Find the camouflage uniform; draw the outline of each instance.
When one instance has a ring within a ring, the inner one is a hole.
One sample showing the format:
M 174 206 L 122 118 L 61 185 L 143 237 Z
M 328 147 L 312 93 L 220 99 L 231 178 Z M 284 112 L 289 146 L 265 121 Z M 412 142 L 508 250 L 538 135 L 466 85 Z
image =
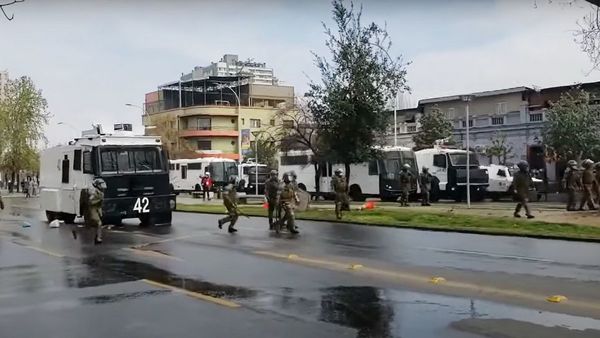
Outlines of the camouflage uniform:
M 283 216 L 277 224 L 275 229 L 278 233 L 283 223 L 286 223 L 288 231 L 294 234 L 298 233 L 295 226 L 295 220 L 294 209 L 295 205 L 298 200 L 294 183 L 289 180 L 289 177 L 286 173 L 284 176 L 284 181 L 279 198 L 279 203 L 283 212 Z
M 423 172 L 420 175 L 419 181 L 422 197 L 422 201 L 421 205 L 424 206 L 430 206 L 430 197 L 431 187 L 433 179 L 433 176 L 429 173 L 427 168 L 423 168 Z
M 587 203 L 589 210 L 596 210 L 596 208 L 593 199 L 593 195 L 594 187 L 596 183 L 594 172 L 593 163 L 591 160 L 587 159 L 582 163 L 584 170 L 582 174 L 582 178 L 583 196 L 580 205 L 579 210 L 584 210 L 585 203 Z
M 228 216 L 221 219 L 217 222 L 220 230 L 224 224 L 229 222 L 228 232 L 231 233 L 237 232 L 237 229 L 233 228 L 238 219 L 239 215 L 237 204 L 238 201 L 236 188 L 235 179 L 230 179 L 229 183 L 225 186 L 224 190 L 223 199 L 223 203 L 227 210 Z
M 345 177 L 341 171 L 337 171 L 336 174 L 337 174 L 332 180 L 332 187 L 335 194 L 335 211 L 337 220 L 342 218 L 342 212 L 344 205 L 349 205 L 348 191 L 348 187 L 347 182 Z
M 272 172 L 270 177 L 265 183 L 265 195 L 268 205 L 268 211 L 269 229 L 274 231 L 274 219 L 273 221 L 275 211 L 278 206 L 278 196 L 280 188 L 281 183 L 277 177 L 277 172 Z
M 400 187 L 401 192 L 400 201 L 401 206 L 409 206 L 409 204 L 408 204 L 410 188 L 413 177 L 412 173 L 407 169 L 409 168 L 404 167 L 401 171 L 399 175 Z
M 576 161 L 569 161 L 569 168 L 566 169 L 562 182 L 563 188 L 565 188 L 568 194 L 567 211 L 576 211 L 576 192 L 579 190 L 581 182 L 580 180 L 580 176 L 576 167 Z
M 595 201 L 596 203 L 600 203 L 600 162 L 599 162 L 594 165 L 595 180 L 594 185 Z
M 527 171 L 528 165 L 525 161 L 519 164 L 519 171 L 514 174 L 513 179 L 513 186 L 515 197 L 517 203 L 514 214 L 515 217 L 521 217 L 520 214 L 521 208 L 524 208 L 526 213 L 527 218 L 535 218 L 532 214 L 528 205 L 529 197 L 529 189 L 532 185 L 532 179 L 530 175 Z
M 93 184 L 95 185 L 89 190 L 88 195 L 88 211 L 86 215 L 90 217 L 86 220 L 89 225 L 96 228 L 95 244 L 102 243 L 102 222 L 103 212 L 102 207 L 104 199 L 104 194 L 102 190 L 102 187 L 97 184 Z

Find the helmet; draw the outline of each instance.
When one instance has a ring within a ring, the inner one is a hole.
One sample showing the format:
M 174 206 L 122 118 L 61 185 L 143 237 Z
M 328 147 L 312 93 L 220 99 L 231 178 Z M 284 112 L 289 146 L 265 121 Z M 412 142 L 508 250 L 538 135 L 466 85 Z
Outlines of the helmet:
M 275 178 L 278 174 L 277 170 L 271 170 L 270 173 L 271 176 L 275 176 Z
M 297 177 L 297 173 L 296 175 L 295 170 L 294 172 L 293 170 L 289 172 L 289 174 L 292 179 L 296 179 Z
M 527 170 L 527 169 L 529 166 L 528 162 L 526 161 L 520 161 L 517 165 L 518 168 L 523 171 Z
M 575 160 L 572 160 L 568 161 L 567 165 L 570 167 L 574 167 L 577 166 L 577 162 Z
M 103 190 L 107 188 L 106 183 L 102 178 L 97 178 L 93 180 L 92 185 L 97 188 Z
M 593 161 L 589 159 L 585 159 L 582 163 L 582 165 L 584 168 L 588 168 L 592 166 L 594 163 Z
M 232 184 L 235 184 L 237 181 L 237 176 L 233 175 L 229 176 L 228 182 Z
M 290 182 L 290 173 L 286 173 L 288 172 L 284 173 L 282 177 L 283 181 L 287 183 Z
M 406 169 L 410 169 L 410 165 L 408 164 L 404 164 L 402 168 L 408 170 Z
M 205 172 L 205 176 L 208 177 L 210 177 L 211 176 L 210 172 Z
M 339 168 L 335 170 L 335 174 L 337 175 L 338 173 L 340 176 L 344 174 L 344 173 L 343 169 Z
M 427 167 L 423 166 L 422 169 L 423 172 L 426 172 L 430 169 Z

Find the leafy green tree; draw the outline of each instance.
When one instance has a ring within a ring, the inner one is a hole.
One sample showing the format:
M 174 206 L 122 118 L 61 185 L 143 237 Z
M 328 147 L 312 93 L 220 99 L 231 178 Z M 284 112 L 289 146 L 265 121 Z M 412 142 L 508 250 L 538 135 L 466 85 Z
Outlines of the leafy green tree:
M 4 90 L 4 96 L 0 98 L 0 143 L 0 164 L 3 169 L 10 173 L 13 183 L 21 170 L 34 171 L 39 170 L 39 157 L 38 150 L 42 144 L 46 142 L 43 128 L 48 122 L 50 115 L 47 109 L 47 103 L 40 90 L 36 88 L 32 80 L 26 76 L 8 81 Z
M 415 144 L 415 150 L 418 150 L 432 147 L 435 143 L 438 140 L 450 138 L 452 135 L 453 128 L 452 124 L 441 111 L 437 110 L 422 115 L 419 120 L 420 128 L 418 132 L 413 137 L 413 141 Z
M 600 154 L 600 108 L 596 105 L 590 104 L 590 94 L 580 89 L 564 93 L 556 103 L 552 103 L 547 115 L 547 121 L 544 127 L 542 135 L 547 148 L 548 158 L 567 160 L 574 159 L 579 161 L 583 158 L 592 158 L 597 159 Z
M 276 140 L 265 137 L 261 133 L 255 141 L 256 143 L 258 154 L 258 158 L 255 151 L 254 144 L 250 149 L 247 155 L 244 156 L 247 158 L 257 158 L 259 163 L 267 165 L 270 169 L 275 169 L 278 167 L 277 162 L 277 156 L 279 149 Z
M 494 157 L 497 157 L 500 165 L 506 165 L 507 159 L 512 157 L 513 147 L 506 142 L 506 135 L 502 133 L 497 132 L 494 136 L 490 138 L 490 145 L 487 146 L 484 151 L 484 154 L 490 158 L 490 162 L 493 163 Z
M 347 178 L 350 178 L 350 164 L 363 162 L 379 154 L 374 147 L 384 144 L 384 136 L 388 127 L 388 115 L 385 105 L 395 96 L 398 91 L 409 90 L 406 81 L 406 65 L 400 57 L 394 58 L 390 56 L 391 42 L 386 29 L 374 23 L 362 25 L 362 7 L 356 11 L 352 3 L 347 7 L 342 0 L 334 0 L 332 14 L 337 29 L 332 29 L 323 24 L 327 36 L 326 44 L 331 55 L 327 58 L 315 54 L 315 62 L 321 74 L 321 83 L 312 82 L 308 93 L 309 107 L 319 128 L 319 134 L 334 161 L 345 164 Z

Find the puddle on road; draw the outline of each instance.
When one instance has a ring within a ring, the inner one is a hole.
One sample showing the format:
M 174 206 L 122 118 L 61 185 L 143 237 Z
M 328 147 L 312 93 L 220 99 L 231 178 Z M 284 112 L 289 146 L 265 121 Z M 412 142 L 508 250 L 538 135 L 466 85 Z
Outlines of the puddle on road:
M 130 300 L 171 293 L 171 290 L 151 290 L 149 291 L 135 292 L 105 295 L 86 297 L 80 298 L 80 301 L 84 304 L 103 304 L 114 303 L 123 301 Z
M 580 330 L 590 329 L 593 337 L 600 337 L 600 320 L 540 311 L 491 302 L 403 291 L 365 287 L 337 287 L 314 290 L 296 290 L 287 288 L 276 290 L 267 290 L 259 291 L 256 297 L 241 301 L 244 305 L 289 316 L 332 323 L 356 329 L 358 338 L 375 337 L 415 337 L 422 338 L 437 337 L 454 338 L 489 337 L 518 338 L 526 336 L 516 335 L 511 328 L 519 327 L 518 323 L 506 327 L 487 320 L 498 319 L 507 319 L 529 323 L 528 327 L 530 334 L 527 338 L 534 338 L 533 333 L 542 335 L 558 325 L 564 333 L 580 334 Z M 482 329 L 463 329 L 468 326 L 463 323 L 460 332 L 456 323 L 467 319 L 475 321 Z M 482 333 L 494 333 L 488 336 Z M 553 337 L 568 337 L 568 335 Z

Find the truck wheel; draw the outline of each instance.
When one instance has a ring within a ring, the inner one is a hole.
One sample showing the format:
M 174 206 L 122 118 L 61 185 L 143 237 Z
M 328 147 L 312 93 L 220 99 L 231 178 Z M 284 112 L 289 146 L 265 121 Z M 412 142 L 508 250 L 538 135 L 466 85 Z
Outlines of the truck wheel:
M 49 223 L 57 219 L 57 214 L 54 212 L 50 211 L 46 211 L 46 214 L 47 220 Z
M 433 202 L 438 202 L 440 198 L 439 180 L 436 179 L 438 178 L 434 178 L 432 182 L 431 190 L 430 195 L 430 201 Z
M 300 183 L 299 185 L 298 183 L 298 188 L 306 192 L 307 190 L 306 186 L 302 183 Z
M 155 217 L 155 225 L 170 227 L 172 224 L 172 212 L 164 212 L 166 213 L 157 214 Z
M 146 227 L 150 225 L 151 221 L 150 215 L 146 214 L 144 214 L 139 216 L 140 223 L 139 226 L 142 227 Z
M 355 201 L 363 201 L 366 199 L 365 198 L 362 193 L 360 186 L 356 185 L 352 185 L 349 190 L 349 194 L 352 200 Z
M 67 224 L 74 224 L 76 217 L 76 215 L 67 213 L 62 213 L 60 218 Z

